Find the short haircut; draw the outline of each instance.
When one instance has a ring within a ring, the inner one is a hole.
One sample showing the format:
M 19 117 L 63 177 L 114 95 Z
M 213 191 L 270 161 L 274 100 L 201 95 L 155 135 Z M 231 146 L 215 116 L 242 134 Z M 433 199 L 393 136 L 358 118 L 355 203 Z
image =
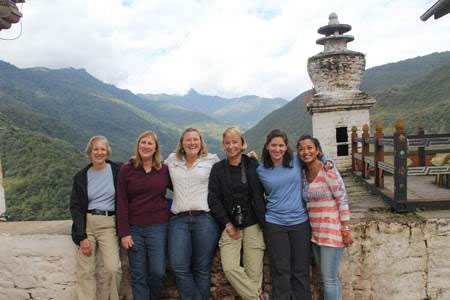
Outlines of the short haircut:
M 222 135 L 222 143 L 227 136 L 233 138 L 240 138 L 242 142 L 242 151 L 244 151 L 247 147 L 248 146 L 244 135 L 243 134 L 237 126 L 233 126 L 225 129 Z
M 99 136 L 94 136 L 90 138 L 85 148 L 85 154 L 89 159 L 92 152 L 94 142 L 98 141 L 102 141 L 106 146 L 107 150 L 107 155 L 110 156 L 112 152 L 108 139 L 104 136 L 98 135 Z

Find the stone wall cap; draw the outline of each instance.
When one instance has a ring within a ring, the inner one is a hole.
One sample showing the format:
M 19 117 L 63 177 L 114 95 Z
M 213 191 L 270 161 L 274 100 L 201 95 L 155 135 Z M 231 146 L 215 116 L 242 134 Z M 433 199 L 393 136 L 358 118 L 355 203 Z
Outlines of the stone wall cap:
M 70 229 L 72 224 L 72 220 L 62 220 L 58 221 L 33 221 L 11 222 L 0 222 L 0 235 L 22 235 L 39 234 L 62 235 L 70 235 Z

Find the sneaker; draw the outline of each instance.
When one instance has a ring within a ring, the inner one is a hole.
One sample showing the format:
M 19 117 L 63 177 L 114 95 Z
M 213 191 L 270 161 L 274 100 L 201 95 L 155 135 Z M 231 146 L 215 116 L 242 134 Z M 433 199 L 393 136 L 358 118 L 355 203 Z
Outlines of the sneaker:
M 261 292 L 259 296 L 258 300 L 269 300 L 269 296 L 267 292 Z

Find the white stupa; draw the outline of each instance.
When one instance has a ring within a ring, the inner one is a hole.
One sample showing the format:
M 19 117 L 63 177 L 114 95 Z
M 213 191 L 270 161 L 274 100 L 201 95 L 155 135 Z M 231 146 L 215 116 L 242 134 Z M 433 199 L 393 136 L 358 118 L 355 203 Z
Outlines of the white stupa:
M 347 50 L 347 43 L 354 41 L 354 36 L 344 34 L 352 29 L 349 24 L 340 24 L 336 13 L 331 13 L 328 25 L 319 28 L 318 33 L 326 35 L 315 42 L 324 46 L 324 51 L 308 59 L 308 73 L 314 85 L 314 92 L 305 101 L 308 110 L 312 115 L 313 135 L 320 141 L 325 154 L 335 159 L 337 166 L 340 170 L 347 170 L 351 168 L 351 127 L 356 126 L 361 132 L 363 124 L 370 124 L 369 109 L 375 104 L 376 100 L 360 90 L 361 79 L 365 69 L 365 57 L 363 53 Z

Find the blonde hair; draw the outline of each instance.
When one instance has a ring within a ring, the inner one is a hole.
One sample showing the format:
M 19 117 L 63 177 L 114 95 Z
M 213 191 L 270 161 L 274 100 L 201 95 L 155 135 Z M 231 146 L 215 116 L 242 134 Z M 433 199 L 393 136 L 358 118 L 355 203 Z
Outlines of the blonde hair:
M 92 152 L 94 142 L 99 141 L 101 141 L 106 145 L 108 158 L 111 155 L 112 151 L 108 140 L 106 137 L 99 135 L 98 136 L 94 136 L 90 138 L 85 148 L 85 154 L 89 159 Z
M 227 136 L 233 138 L 240 138 L 242 142 L 242 150 L 241 152 L 245 150 L 246 149 L 248 145 L 247 146 L 246 140 L 243 134 L 237 126 L 232 126 L 225 129 L 222 135 L 222 145 L 224 141 L 224 140 Z
M 139 153 L 139 145 L 141 140 L 146 137 L 152 137 L 155 143 L 155 151 L 153 155 L 152 163 L 152 167 L 155 167 L 158 171 L 161 167 L 161 159 L 160 146 L 156 133 L 155 133 L 151 131 L 145 131 L 138 136 L 134 155 L 132 158 L 132 163 L 135 168 L 136 168 L 142 165 L 143 163 L 142 159 Z
M 199 135 L 201 143 L 199 154 L 199 157 L 206 156 L 208 153 L 208 148 L 199 130 L 195 128 L 188 128 L 183 131 L 183 132 L 180 137 L 179 142 L 176 148 L 175 153 L 177 158 L 181 160 L 182 160 L 185 155 L 185 151 L 183 148 L 183 140 L 185 135 L 190 132 L 195 132 Z

